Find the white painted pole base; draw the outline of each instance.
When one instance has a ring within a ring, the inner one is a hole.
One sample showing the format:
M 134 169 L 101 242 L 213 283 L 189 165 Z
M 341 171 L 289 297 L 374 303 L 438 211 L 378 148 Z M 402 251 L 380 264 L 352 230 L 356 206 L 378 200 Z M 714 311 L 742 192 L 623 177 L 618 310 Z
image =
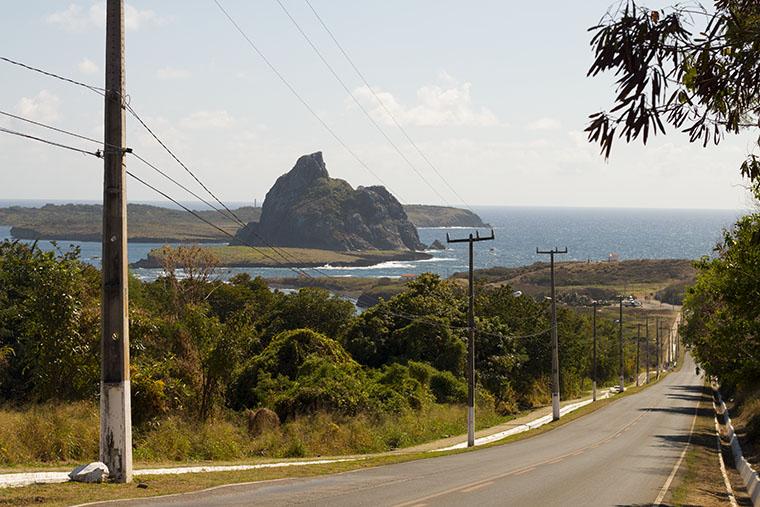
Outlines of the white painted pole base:
M 473 447 L 475 444 L 474 418 L 474 406 L 468 406 L 467 419 L 468 438 L 467 447 Z
M 101 382 L 100 414 L 100 461 L 108 466 L 110 479 L 116 482 L 127 483 L 132 481 L 132 449 L 130 383 L 128 380 L 123 382 L 109 383 Z
M 595 381 L 592 381 L 592 401 L 596 401 L 597 399 L 597 386 Z
M 620 376 L 620 392 L 624 392 L 625 390 L 625 381 L 623 376 Z
M 560 402 L 559 393 L 552 393 L 552 408 L 553 420 L 555 421 L 560 419 Z

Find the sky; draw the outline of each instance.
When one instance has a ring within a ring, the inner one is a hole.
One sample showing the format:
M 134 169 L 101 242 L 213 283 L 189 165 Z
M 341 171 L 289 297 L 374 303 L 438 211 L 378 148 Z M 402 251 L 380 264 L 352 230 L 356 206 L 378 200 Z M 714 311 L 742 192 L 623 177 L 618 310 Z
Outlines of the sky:
M 703 148 L 672 129 L 645 145 L 616 142 L 610 161 L 605 161 L 583 133 L 589 114 L 609 107 L 613 96 L 613 76 L 585 77 L 592 60 L 587 28 L 597 23 L 613 0 L 521 2 L 509 0 L 388 0 L 381 2 L 309 0 L 372 87 L 367 88 L 336 47 L 304 0 L 280 0 L 347 86 L 348 94 L 327 68 L 275 0 L 219 0 L 263 54 L 342 142 L 337 141 L 294 95 L 226 19 L 213 0 L 130 1 L 126 3 L 126 86 L 131 106 L 199 178 L 225 202 L 261 201 L 277 177 L 290 169 L 299 156 L 321 150 L 331 176 L 343 178 L 355 186 L 385 184 L 402 202 L 456 205 L 649 207 L 656 208 L 745 208 L 751 203 L 737 169 L 753 142 L 747 134 L 729 137 L 720 145 Z M 13 2 L 0 19 L 0 55 L 96 86 L 104 86 L 104 1 Z M 102 161 L 0 133 L 0 199 L 99 200 L 102 194 Z M 102 138 L 103 99 L 91 91 L 0 62 L 0 110 L 97 138 Z M 127 122 L 127 146 L 187 186 L 199 187 L 131 117 Z M 195 200 L 133 158 L 127 158 L 127 168 L 179 200 Z M 0 116 L 0 126 L 94 150 L 93 145 Z M 133 181 L 127 182 L 130 201 L 161 200 L 161 196 Z M 379 98 L 442 177 L 435 173 L 394 124 L 375 96 Z M 356 104 L 364 108 L 409 161 L 405 161 Z M 658 9 L 669 2 L 652 0 L 640 3 Z

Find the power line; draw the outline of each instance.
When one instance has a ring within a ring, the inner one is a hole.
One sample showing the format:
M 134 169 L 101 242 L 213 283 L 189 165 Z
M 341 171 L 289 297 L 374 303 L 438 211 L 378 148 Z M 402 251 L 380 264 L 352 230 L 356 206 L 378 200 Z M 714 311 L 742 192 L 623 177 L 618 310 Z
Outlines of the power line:
M 384 182 L 382 178 L 371 169 L 343 140 L 321 117 L 297 91 L 284 76 L 264 54 L 222 5 L 218 0 L 213 0 L 222 13 L 270 69 L 289 90 L 310 113 L 328 132 L 358 163 L 390 191 L 390 187 Z M 401 199 L 400 193 L 392 192 L 396 195 Z
M 456 190 L 440 172 L 430 159 L 419 147 L 379 96 L 340 43 L 309 0 L 305 0 L 306 3 L 324 29 L 328 34 L 353 69 L 386 113 L 419 155 L 453 193 L 470 211 L 474 213 L 471 206 L 462 198 Z
M 61 133 L 98 144 L 103 145 L 103 141 L 102 141 L 89 137 L 69 131 L 56 127 L 39 122 L 1 110 L 0 111 L 0 115 L 2 115 L 18 120 L 38 126 Z
M 361 103 L 326 59 L 321 52 L 287 9 L 281 0 L 275 0 L 312 49 L 345 91 L 377 130 L 392 147 L 404 161 L 441 200 L 446 204 L 451 206 L 445 197 L 441 195 L 438 191 L 406 156 Z
M 0 56 L 0 60 L 4 61 L 11 64 L 51 77 L 73 84 L 86 88 L 102 96 L 106 93 L 106 89 L 104 88 L 91 85 L 69 78 L 25 64 L 3 56 Z
M 192 215 L 196 218 L 200 220 L 224 234 L 232 238 L 235 238 L 232 234 L 208 220 L 170 196 L 168 194 L 147 182 L 130 171 L 125 172 L 131 177 L 148 188 L 161 195 Z M 268 259 L 298 274 L 310 277 L 306 272 L 297 268 L 289 266 L 284 266 L 276 259 L 265 252 L 251 245 L 244 245 L 253 249 Z
M 1 127 L 0 128 L 0 132 L 1 132 L 25 138 L 39 142 L 53 146 L 87 155 L 93 156 L 97 158 L 102 158 L 102 152 L 98 150 L 94 152 L 68 145 L 48 140 L 17 131 Z
M 195 193 L 140 157 L 138 159 L 200 200 L 205 204 L 218 212 L 228 219 L 235 221 L 244 228 L 246 224 L 207 187 L 187 165 L 182 162 L 179 158 L 159 137 L 147 124 L 127 101 L 123 101 L 125 108 L 176 162 L 200 185 L 229 215 L 226 214 Z M 102 96 L 106 93 L 106 89 L 93 86 L 7 58 L 0 56 L 2 60 L 7 62 L 35 72 L 86 88 Z M 100 141 L 54 127 L 46 125 L 8 113 L 7 115 L 53 130 L 94 142 L 100 143 Z M 284 253 L 256 232 L 251 231 L 257 238 L 274 251 L 287 262 L 298 262 L 296 258 Z M 310 268 L 325 276 L 330 277 L 332 276 L 316 268 Z
M 128 175 L 149 188 L 160 194 L 198 219 L 229 237 L 234 239 L 235 236 L 200 215 L 156 187 L 150 184 L 130 171 L 125 171 Z M 102 159 L 102 152 L 98 150 L 94 152 L 68 145 L 52 141 L 13 130 L 0 127 L 0 132 L 6 133 L 33 140 L 57 147 L 97 157 Z M 304 275 L 310 278 L 313 278 L 302 269 L 284 265 L 275 258 L 254 246 L 244 242 L 244 246 L 248 246 L 256 251 L 266 258 L 285 268 L 289 269 L 299 275 Z M 187 191 L 192 192 L 152 164 L 151 164 L 141 157 L 132 153 L 139 160 L 166 177 L 171 181 Z M 46 125 L 38 122 L 34 122 L 35 124 L 77 137 L 95 142 L 100 142 L 93 139 L 82 136 L 72 132 Z M 23 116 L 18 119 L 26 120 Z

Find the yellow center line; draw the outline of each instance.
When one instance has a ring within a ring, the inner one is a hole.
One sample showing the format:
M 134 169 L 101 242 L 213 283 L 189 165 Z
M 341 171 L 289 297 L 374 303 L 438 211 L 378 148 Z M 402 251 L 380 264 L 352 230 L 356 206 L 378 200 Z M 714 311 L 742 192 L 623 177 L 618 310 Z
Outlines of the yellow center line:
M 494 481 L 490 481 L 488 482 L 487 482 L 475 485 L 468 488 L 462 489 L 461 492 L 466 493 L 468 493 L 487 486 L 494 484 Z
M 483 486 L 492 484 L 497 480 L 513 475 L 515 476 L 530 472 L 542 465 L 558 462 L 565 458 L 578 455 L 589 449 L 611 441 L 620 436 L 625 429 L 633 425 L 649 412 L 644 412 L 623 427 L 623 429 L 614 434 L 607 437 L 602 440 L 559 456 L 542 461 L 529 466 L 516 469 L 471 483 L 459 486 L 410 501 L 397 504 L 394 507 L 412 507 L 420 505 L 425 505 L 420 503 L 436 498 L 458 492 L 464 492 L 473 491 Z

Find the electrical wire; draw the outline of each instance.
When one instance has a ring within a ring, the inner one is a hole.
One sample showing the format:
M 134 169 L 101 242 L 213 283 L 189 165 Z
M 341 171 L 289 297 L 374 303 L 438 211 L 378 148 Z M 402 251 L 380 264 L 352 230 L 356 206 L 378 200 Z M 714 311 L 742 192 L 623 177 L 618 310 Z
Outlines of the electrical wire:
M 473 209 L 440 172 L 430 159 L 421 149 L 404 128 L 370 84 L 343 46 L 337 39 L 333 32 L 327 25 L 309 0 L 304 0 L 321 25 L 330 37 L 349 64 L 386 113 L 419 155 L 444 183 L 451 191 L 465 206 L 469 210 L 474 213 Z
M 127 169 L 126 174 L 138 182 L 162 196 L 203 222 L 229 237 L 235 239 L 234 235 L 203 217 L 193 210 L 184 205 L 165 192 L 152 185 Z M 16 131 L 0 127 L 0 132 L 16 135 L 43 143 L 97 157 L 102 158 L 100 150 L 93 152 L 40 138 Z M 434 325 L 446 325 L 439 321 L 435 320 L 435 316 L 425 315 L 404 314 L 384 309 L 384 313 L 411 321 L 423 320 Z M 289 269 L 300 276 L 313 277 L 301 269 L 290 266 L 284 266 L 276 259 L 262 250 L 250 244 L 244 244 L 259 253 L 266 258 L 285 268 Z M 545 333 L 545 331 L 532 335 L 518 336 L 509 336 L 479 331 L 477 333 L 511 339 L 527 338 Z M 85 136 L 81 136 L 62 129 L 56 130 L 87 139 Z M 452 329 L 469 329 L 465 327 L 452 327 Z M 143 161 L 142 157 L 138 158 Z
M 11 64 L 51 77 L 73 84 L 86 88 L 102 96 L 106 94 L 106 89 L 81 82 L 47 71 L 23 63 L 0 55 L 0 60 L 4 61 Z
M 390 187 L 385 183 L 381 177 L 377 174 L 365 163 L 321 117 L 303 97 L 298 92 L 270 60 L 266 56 L 240 26 L 218 0 L 213 0 L 219 9 L 232 25 L 247 42 L 254 51 L 264 62 L 269 68 L 298 100 L 309 112 L 348 153 L 368 172 L 381 183 L 390 191 Z M 397 192 L 391 192 L 400 198 L 401 200 L 401 195 Z
M 137 155 L 136 158 L 195 197 L 208 206 L 221 214 L 226 218 L 235 221 L 244 228 L 247 224 L 243 221 L 208 188 L 187 165 L 182 162 L 179 158 L 158 136 L 147 124 L 127 101 L 124 101 L 124 107 L 177 163 L 224 209 L 226 213 L 210 203 L 188 188 L 177 181 L 166 173 Z M 102 96 L 106 94 L 106 89 L 93 86 L 4 57 L 0 56 L 0 60 L 10 63 L 35 72 L 86 88 Z M 105 144 L 97 140 L 25 118 L 10 113 L 2 112 L 7 116 L 24 121 L 62 133 L 100 144 Z M 289 257 L 257 233 L 252 231 L 256 237 L 274 251 L 287 262 L 298 262 L 294 257 Z M 316 268 L 311 268 L 325 276 L 330 276 Z M 55 145 L 51 142 L 40 140 L 40 141 Z
M 102 158 L 103 154 L 100 150 L 94 152 L 68 145 L 48 140 L 10 129 L 0 127 L 0 132 L 1 132 L 25 138 L 39 142 L 53 146 L 87 155 L 93 156 L 97 158 Z
M 447 206 L 452 206 L 448 201 L 428 180 L 407 157 L 371 115 L 350 89 L 345 82 L 339 75 L 295 19 L 281 0 L 275 0 L 280 7 L 322 62 L 341 86 L 376 129 L 399 155 L 402 159 L 420 178 Z
M 203 217 L 156 187 L 150 184 L 130 171 L 125 171 L 129 176 L 142 184 L 158 193 L 191 214 L 198 219 L 229 237 L 235 239 L 234 235 Z M 52 141 L 21 132 L 1 127 L 0 132 L 10 134 L 51 145 L 57 147 L 101 158 L 103 157 L 103 153 L 99 150 L 93 152 L 76 147 Z M 244 246 L 248 246 L 266 258 L 273 261 L 281 267 L 291 270 L 300 276 L 305 276 L 314 278 L 302 269 L 291 266 L 284 265 L 278 260 L 257 247 L 243 242 Z M 53 130 L 93 142 L 100 143 L 99 141 L 62 129 L 14 115 L 10 115 L 20 120 L 25 121 Z M 136 154 L 132 153 L 137 159 L 158 172 L 182 188 L 192 193 L 191 191 L 169 176 L 154 165 L 143 158 Z

